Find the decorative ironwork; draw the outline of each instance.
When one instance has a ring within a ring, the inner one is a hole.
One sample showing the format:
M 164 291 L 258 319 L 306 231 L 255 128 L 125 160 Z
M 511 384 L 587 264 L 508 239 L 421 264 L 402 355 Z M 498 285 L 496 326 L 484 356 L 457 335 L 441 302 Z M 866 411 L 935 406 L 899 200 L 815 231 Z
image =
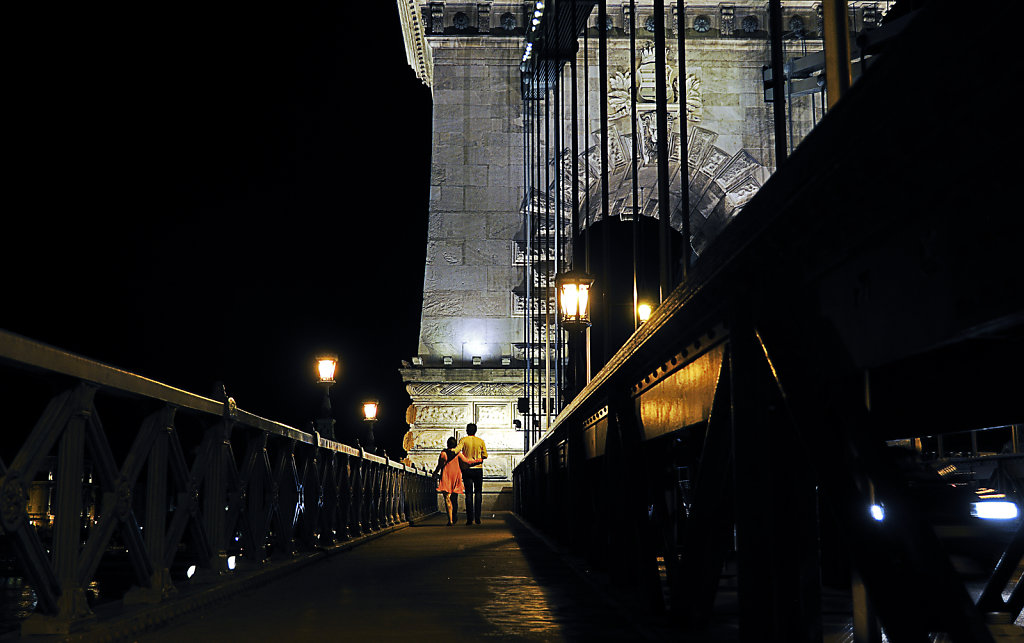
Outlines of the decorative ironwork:
M 245 412 L 234 405 L 191 394 L 58 350 L 0 330 L 0 356 L 7 364 L 84 382 L 52 398 L 8 467 L 0 460 L 0 525 L 38 599 L 36 611 L 22 625 L 23 634 L 66 634 L 94 616 L 83 598 L 86 587 L 109 561 L 111 551 L 126 551 L 137 581 L 124 600 L 162 601 L 188 579 L 174 570 L 196 564 L 205 580 L 227 580 L 231 575 L 227 560 L 230 555 L 259 567 L 272 558 L 291 557 L 338 545 L 343 541 L 435 512 L 438 504 L 431 479 L 424 472 Z M 38 520 L 52 520 L 52 530 L 30 522 L 27 509 L 31 480 L 50 473 L 56 496 L 51 513 Z M 135 430 L 124 424 L 128 411 L 113 414 L 119 423 L 110 428 L 104 426 L 94 398 L 102 396 L 104 412 L 125 398 L 164 406 L 140 420 Z M 101 499 L 99 511 L 93 515 L 82 496 L 87 461 Z M 135 437 L 119 465 L 114 446 L 134 430 Z M 58 466 L 45 471 L 51 452 L 57 452 Z M 51 559 L 46 550 L 61 552 Z

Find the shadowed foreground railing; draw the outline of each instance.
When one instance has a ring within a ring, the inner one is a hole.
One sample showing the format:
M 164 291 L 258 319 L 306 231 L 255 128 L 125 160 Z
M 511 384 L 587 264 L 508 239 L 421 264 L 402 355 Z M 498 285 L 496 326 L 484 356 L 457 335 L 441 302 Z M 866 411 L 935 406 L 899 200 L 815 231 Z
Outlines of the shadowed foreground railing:
M 0 538 L 13 559 L 5 562 L 27 579 L 36 596 L 35 612 L 22 623 L 22 634 L 68 633 L 95 619 L 86 592 L 98 577 L 120 578 L 124 603 L 160 603 L 185 583 L 216 583 L 230 579 L 234 569 L 249 569 L 327 549 L 435 512 L 438 500 L 428 473 L 244 412 L 229 398 L 222 402 L 196 395 L 0 330 L 0 369 L 19 386 L 5 388 L 3 403 L 7 420 L 24 416 L 26 403 L 45 407 L 30 432 L 12 423 L 4 426 L 3 453 L 14 458 L 7 462 L 0 456 Z M 106 582 L 103 592 L 109 596 L 118 582 Z
M 900 642 L 1021 640 L 1024 599 L 1024 524 L 1019 515 L 1024 469 L 1020 436 L 1024 433 L 1024 278 L 1015 221 L 990 186 L 1014 184 L 1013 164 L 947 163 L 945 159 L 969 158 L 972 142 L 961 137 L 942 108 L 949 78 L 958 78 L 963 95 L 980 95 L 994 73 L 985 63 L 991 41 L 983 36 L 959 43 L 957 60 L 941 55 L 956 16 L 942 3 L 927 3 L 917 19 L 830 112 L 700 258 L 689 275 L 559 415 L 557 422 L 514 469 L 516 513 L 607 576 L 611 586 L 681 631 L 731 627 L 734 640 L 819 643 L 848 622 L 857 642 Z M 972 458 L 948 458 L 950 443 L 964 431 L 989 445 L 971 448 Z M 995 96 L 986 106 L 989 123 L 1010 122 L 1010 102 Z

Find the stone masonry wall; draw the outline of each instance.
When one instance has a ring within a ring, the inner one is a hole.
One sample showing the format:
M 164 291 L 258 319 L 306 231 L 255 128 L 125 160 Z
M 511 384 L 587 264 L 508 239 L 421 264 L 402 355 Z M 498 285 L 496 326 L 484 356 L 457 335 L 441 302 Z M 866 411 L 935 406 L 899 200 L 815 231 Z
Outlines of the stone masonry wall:
M 451 356 L 455 365 L 470 362 L 473 356 L 481 357 L 484 365 L 500 365 L 501 357 L 511 355 L 511 343 L 522 335 L 521 320 L 512 317 L 510 290 L 521 278 L 521 268 L 513 266 L 511 242 L 523 221 L 518 209 L 523 194 L 522 127 L 519 71 L 520 41 L 514 38 L 465 39 L 430 38 L 434 53 L 434 123 L 427 253 L 419 347 L 419 354 L 426 362 L 439 362 L 443 356 Z

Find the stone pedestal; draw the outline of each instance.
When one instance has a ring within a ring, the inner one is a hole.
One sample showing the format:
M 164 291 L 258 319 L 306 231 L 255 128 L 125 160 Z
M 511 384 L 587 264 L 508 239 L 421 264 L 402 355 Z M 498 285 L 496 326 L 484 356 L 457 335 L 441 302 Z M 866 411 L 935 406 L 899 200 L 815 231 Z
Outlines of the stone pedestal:
M 484 440 L 489 456 L 484 464 L 484 512 L 512 509 L 512 469 L 523 455 L 524 433 L 512 424 L 516 417 L 516 401 L 523 393 L 522 371 L 518 369 L 464 368 L 419 368 L 407 366 L 400 371 L 412 401 L 412 410 L 406 415 L 410 423 L 403 445 L 408 457 L 417 468 L 433 469 L 449 437 L 462 438 L 468 422 L 477 423 L 477 436 Z M 459 498 L 460 512 L 464 512 L 464 498 Z

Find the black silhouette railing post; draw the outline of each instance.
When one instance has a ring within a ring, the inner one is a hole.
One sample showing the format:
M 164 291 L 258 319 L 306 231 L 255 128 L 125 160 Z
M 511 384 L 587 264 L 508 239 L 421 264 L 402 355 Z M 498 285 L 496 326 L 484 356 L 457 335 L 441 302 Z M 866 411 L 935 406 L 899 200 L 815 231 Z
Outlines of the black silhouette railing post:
M 360 448 L 358 458 L 355 463 L 356 473 L 353 490 L 357 501 L 357 514 L 358 518 L 357 529 L 357 533 L 362 534 L 368 533 L 373 529 L 368 519 L 369 511 L 367 500 L 367 490 L 368 464 L 364 457 L 364 450 Z
M 206 445 L 209 452 L 207 473 L 204 482 L 203 495 L 204 499 L 203 516 L 208 538 L 212 546 L 212 555 L 208 562 L 208 569 L 217 575 L 227 571 L 226 499 L 226 473 L 227 459 L 231 457 L 230 450 L 230 438 L 232 423 L 226 418 L 209 429 L 210 438 Z
M 177 545 L 182 539 L 187 527 L 191 535 L 192 546 L 200 562 L 207 561 L 214 555 L 206 530 L 201 523 L 202 515 L 200 509 L 200 489 L 203 477 L 206 450 L 201 447 L 191 469 L 187 463 L 176 428 L 171 427 L 169 445 L 169 460 L 171 479 L 177 491 L 174 511 L 165 541 L 164 565 L 169 568 L 173 563 Z
M 320 510 L 320 468 L 321 464 L 318 457 L 318 446 L 304 448 L 300 466 L 298 470 L 298 479 L 302 489 L 302 512 L 297 524 L 297 537 L 303 549 L 308 550 L 315 546 L 318 535 L 318 526 Z
M 339 468 L 339 490 L 341 494 L 340 509 L 340 521 L 339 538 L 347 540 L 358 535 L 355 524 L 354 501 L 353 495 L 354 473 L 352 469 L 351 456 L 347 453 L 340 455 L 341 461 Z
M 319 521 L 320 527 L 320 537 L 319 541 L 322 546 L 334 545 L 337 540 L 338 491 L 337 472 L 337 455 L 332 451 L 324 450 L 323 454 L 324 460 L 323 470 L 320 485 L 321 508 Z
M 87 616 L 90 612 L 83 587 L 78 582 L 78 569 L 81 534 L 82 488 L 86 424 L 95 388 L 82 386 L 79 390 L 81 405 L 67 422 L 59 439 L 57 469 L 60 473 L 56 486 L 56 500 L 52 545 L 54 570 L 61 589 L 58 605 L 57 617 L 60 621 L 69 622 Z
M 157 425 L 147 462 L 146 507 L 145 516 L 145 545 L 154 572 L 149 586 L 158 592 L 157 600 L 170 592 L 173 586 L 166 561 L 165 536 L 167 530 L 169 457 L 169 445 L 173 428 L 175 408 L 166 406 L 155 418 Z

